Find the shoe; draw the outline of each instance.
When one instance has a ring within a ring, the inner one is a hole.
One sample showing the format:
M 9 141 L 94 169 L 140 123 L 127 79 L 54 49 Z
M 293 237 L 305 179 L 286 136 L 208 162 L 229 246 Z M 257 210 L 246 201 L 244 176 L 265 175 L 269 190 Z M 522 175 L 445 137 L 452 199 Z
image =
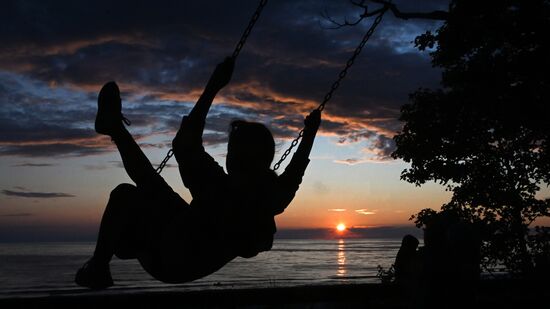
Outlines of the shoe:
M 122 120 L 125 124 L 130 125 L 130 121 L 123 116 L 121 112 L 121 101 L 119 88 L 115 82 L 112 81 L 105 84 L 100 91 L 98 98 L 98 110 L 95 122 L 95 129 L 97 133 L 111 136 L 115 130 L 119 129 L 122 124 Z
M 81 267 L 77 272 L 75 278 L 75 283 L 80 286 L 89 288 L 94 290 L 105 289 L 109 287 L 114 285 L 110 272 L 110 268 L 108 264 L 99 264 L 92 258 Z

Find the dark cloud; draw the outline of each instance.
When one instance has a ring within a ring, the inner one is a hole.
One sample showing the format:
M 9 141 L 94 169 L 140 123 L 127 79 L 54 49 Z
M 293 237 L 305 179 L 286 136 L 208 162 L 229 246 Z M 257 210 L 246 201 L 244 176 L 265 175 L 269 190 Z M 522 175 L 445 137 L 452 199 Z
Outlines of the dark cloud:
M 26 163 L 21 163 L 13 165 L 11 166 L 16 167 L 48 167 L 55 166 L 58 164 L 46 163 L 34 163 L 24 162 Z
M 3 134 L 0 137 L 0 143 L 4 144 L 16 142 L 20 143 L 52 141 L 59 141 L 81 139 L 87 139 L 96 137 L 94 130 L 71 127 L 67 125 L 48 123 L 43 122 L 43 120 L 34 115 L 27 115 L 27 120 L 23 119 L 23 115 L 19 118 L 0 118 L 0 130 Z
M 44 192 L 38 192 L 22 191 L 2 190 L 3 195 L 11 196 L 29 198 L 53 198 L 72 197 L 76 197 L 73 195 L 64 193 Z
M 92 128 L 97 94 L 102 84 L 112 79 L 120 83 L 124 101 L 124 114 L 133 121 L 132 131 L 140 140 L 156 134 L 175 134 L 182 116 L 189 111 L 217 62 L 232 51 L 257 4 L 257 0 L 233 1 L 68 1 L 4 1 L 0 16 L 0 107 L 0 155 L 18 155 L 34 157 L 95 155 L 115 150 L 107 139 L 99 139 Z M 336 19 L 356 17 L 363 12 L 348 1 L 287 0 L 270 2 L 259 20 L 239 58 L 232 82 L 220 95 L 208 121 L 205 142 L 209 144 L 225 143 L 227 136 L 227 126 L 232 119 L 241 118 L 269 123 L 276 137 L 293 138 L 303 125 L 303 117 L 321 101 L 370 23 L 334 30 L 323 28 L 326 23 L 320 13 L 326 10 Z M 436 86 L 440 72 L 431 69 L 427 55 L 414 51 L 411 41 L 415 36 L 438 25 L 431 21 L 403 21 L 387 16 L 327 106 L 322 131 L 339 138 L 341 143 L 365 141 L 366 149 L 378 160 L 388 159 L 393 146 L 389 139 L 401 128 L 397 118 L 400 106 L 406 103 L 408 94 L 418 88 Z M 404 11 L 445 9 L 449 1 L 432 0 L 420 2 L 395 1 Z M 170 144 L 144 143 L 143 147 L 164 148 Z
M 98 148 L 98 147 L 85 146 L 63 143 L 51 143 L 53 144 L 37 145 L 14 145 L 0 146 L 0 155 L 7 156 L 39 157 L 43 158 L 46 157 L 81 156 L 96 155 L 105 153 L 110 150 L 105 147 Z
M 395 143 L 392 138 L 387 137 L 383 135 L 378 135 L 367 131 L 366 137 L 352 135 L 347 139 L 341 139 L 339 143 L 351 143 L 358 142 L 364 139 L 367 139 L 367 145 L 362 149 L 366 156 L 359 158 L 351 158 L 335 160 L 334 162 L 337 163 L 349 165 L 353 165 L 370 162 L 371 163 L 379 163 L 393 160 L 391 153 L 396 149 Z
M 33 214 L 29 213 L 14 213 L 12 214 L 0 214 L 0 217 L 27 217 L 34 216 Z
M 341 144 L 355 143 L 363 140 L 371 138 L 376 137 L 376 133 L 372 131 L 368 130 L 361 130 L 363 131 L 358 131 L 350 133 L 341 137 L 339 138 L 338 143 Z
M 114 168 L 124 168 L 124 166 L 122 162 L 118 161 L 113 161 L 108 163 L 111 163 L 109 164 L 105 164 L 87 165 L 83 165 L 83 168 L 87 170 L 93 171 L 106 170 Z M 167 163 L 164 168 L 177 168 L 178 166 L 177 164 Z M 159 166 L 159 164 L 152 164 L 155 168 Z
M 83 165 L 83 168 L 90 171 L 97 171 L 111 169 L 112 167 L 113 166 L 98 164 L 100 165 Z
M 371 152 L 375 154 L 374 160 L 380 161 L 384 161 L 393 160 L 391 153 L 395 151 L 396 148 L 394 140 L 383 135 L 379 135 L 374 141 L 367 149 Z

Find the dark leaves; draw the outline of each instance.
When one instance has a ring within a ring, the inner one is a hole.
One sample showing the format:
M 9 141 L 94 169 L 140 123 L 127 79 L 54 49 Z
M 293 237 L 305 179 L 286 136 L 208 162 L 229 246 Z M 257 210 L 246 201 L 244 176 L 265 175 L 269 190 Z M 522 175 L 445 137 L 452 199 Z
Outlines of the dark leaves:
M 403 130 L 395 138 L 397 149 L 391 156 L 411 163 L 411 167 L 403 171 L 401 179 L 419 185 L 432 180 L 448 186 L 453 192 L 452 200 L 443 207 L 444 211 L 458 211 L 461 215 L 483 223 L 492 232 L 486 234 L 485 257 L 488 262 L 503 261 L 512 271 L 523 272 L 530 271 L 532 264 L 527 243 L 528 227 L 538 217 L 548 215 L 550 204 L 535 197 L 543 182 L 548 182 L 550 173 L 548 138 L 550 134 L 549 108 L 550 62 L 547 55 L 550 51 L 547 40 L 550 35 L 550 4 L 546 1 L 495 1 L 477 2 L 457 0 L 452 2 L 448 21 L 434 34 L 428 32 L 416 38 L 415 43 L 420 50 L 437 47 L 432 54 L 432 64 L 443 69 L 441 90 L 420 89 L 410 96 L 410 103 L 402 107 L 400 120 L 404 122 Z M 425 225 L 437 212 L 425 209 L 412 218 L 419 227 Z

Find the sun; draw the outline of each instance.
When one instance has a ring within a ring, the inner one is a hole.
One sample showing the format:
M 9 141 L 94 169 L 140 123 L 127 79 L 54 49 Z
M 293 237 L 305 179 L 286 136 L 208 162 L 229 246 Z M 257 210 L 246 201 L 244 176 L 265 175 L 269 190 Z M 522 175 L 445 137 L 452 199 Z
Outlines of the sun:
M 346 230 L 346 228 L 345 224 L 341 223 L 336 226 L 337 231 L 342 232 Z

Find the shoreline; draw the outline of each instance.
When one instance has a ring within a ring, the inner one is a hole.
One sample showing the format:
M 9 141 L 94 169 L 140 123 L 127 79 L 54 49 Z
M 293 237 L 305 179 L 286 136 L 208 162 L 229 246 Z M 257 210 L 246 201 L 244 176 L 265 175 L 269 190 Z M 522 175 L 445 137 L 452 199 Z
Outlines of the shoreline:
M 256 307 L 285 308 L 291 307 L 326 308 L 354 307 L 359 308 L 410 308 L 411 304 L 410 295 L 403 286 L 395 284 L 368 283 L 362 284 L 313 285 L 290 287 L 277 287 L 237 289 L 227 288 L 198 290 L 164 291 L 143 291 L 135 290 L 120 292 L 107 290 L 98 292 L 81 289 L 78 294 L 66 295 L 55 295 L 24 298 L 8 298 L 0 299 L 0 308 L 29 308 L 51 306 L 57 308 L 98 308 L 98 306 L 134 306 L 139 307 L 177 304 L 186 308 Z M 476 290 L 475 305 L 487 308 L 521 308 L 543 304 L 549 281 L 514 280 L 510 279 L 480 280 Z

